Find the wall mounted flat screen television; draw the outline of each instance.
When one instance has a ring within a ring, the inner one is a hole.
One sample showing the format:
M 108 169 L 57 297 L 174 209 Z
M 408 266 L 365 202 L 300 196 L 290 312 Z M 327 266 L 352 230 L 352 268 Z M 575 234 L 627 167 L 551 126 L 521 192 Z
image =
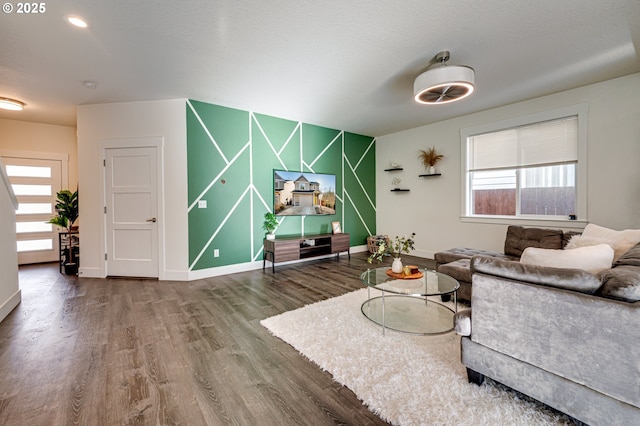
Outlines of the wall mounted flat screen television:
M 274 211 L 277 216 L 335 215 L 336 199 L 335 193 L 336 185 L 336 175 L 328 174 L 278 170 L 274 170 L 273 180 L 274 196 Z

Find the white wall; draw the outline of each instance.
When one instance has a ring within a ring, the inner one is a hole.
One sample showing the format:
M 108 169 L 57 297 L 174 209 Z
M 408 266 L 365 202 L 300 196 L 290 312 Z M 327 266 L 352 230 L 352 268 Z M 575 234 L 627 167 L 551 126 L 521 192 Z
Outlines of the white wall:
M 0 286 L 0 322 L 21 302 L 21 292 L 19 288 L 18 271 L 18 262 L 16 240 L 16 225 L 15 210 L 17 207 L 17 201 L 10 188 L 10 184 L 8 179 L 4 173 L 4 167 L 0 159 L 0 269 L 1 273 Z
M 377 138 L 376 150 L 377 202 L 377 230 L 378 234 L 405 235 L 416 232 L 416 255 L 432 259 L 434 252 L 460 246 L 502 251 L 507 224 L 461 223 L 461 152 L 460 129 L 582 103 L 588 103 L 588 172 L 587 221 L 615 229 L 640 228 L 640 95 L 640 73 L 629 76 L 481 112 Z M 434 146 L 446 156 L 438 166 L 441 177 L 419 178 L 424 169 L 417 158 L 419 150 Z M 409 188 L 411 192 L 399 193 L 390 192 L 393 177 L 402 179 L 401 187 Z M 402 172 L 384 172 L 391 160 L 405 167 Z
M 21 153 L 42 154 L 46 155 L 53 154 L 55 158 L 63 157 L 67 159 L 68 165 L 68 174 L 64 180 L 68 184 L 68 189 L 75 190 L 78 182 L 77 175 L 77 149 L 76 128 L 72 127 L 12 120 L 0 119 L 0 153 Z
M 164 219 L 160 224 L 160 279 L 188 280 L 187 178 L 186 139 L 186 99 L 174 100 L 87 105 L 78 107 L 78 173 L 82 196 L 79 206 L 82 225 L 81 243 L 82 249 L 82 261 L 79 275 L 86 277 L 106 277 L 104 256 L 105 252 L 104 226 L 103 154 L 100 144 L 106 139 L 116 139 L 150 137 L 163 137 L 162 186 L 164 204 L 160 216 Z

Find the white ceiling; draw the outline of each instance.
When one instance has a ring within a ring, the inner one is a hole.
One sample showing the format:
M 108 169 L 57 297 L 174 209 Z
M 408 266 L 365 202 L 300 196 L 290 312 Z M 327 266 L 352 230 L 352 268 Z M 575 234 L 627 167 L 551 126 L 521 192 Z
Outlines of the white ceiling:
M 636 0 L 325 0 L 321 1 L 159 0 L 46 0 L 43 14 L 0 13 L 0 97 L 18 98 L 28 104 L 24 112 L 0 112 L 0 118 L 76 126 L 76 105 L 127 101 L 189 98 L 373 136 L 385 134 L 634 73 L 640 72 L 640 2 Z M 476 93 L 461 102 L 436 106 L 417 105 L 412 99 L 412 83 L 442 49 L 451 51 L 450 64 L 472 66 L 476 72 Z M 77 14 L 89 20 L 90 28 L 83 31 L 64 22 L 64 15 Z M 99 83 L 95 90 L 82 87 L 86 79 Z

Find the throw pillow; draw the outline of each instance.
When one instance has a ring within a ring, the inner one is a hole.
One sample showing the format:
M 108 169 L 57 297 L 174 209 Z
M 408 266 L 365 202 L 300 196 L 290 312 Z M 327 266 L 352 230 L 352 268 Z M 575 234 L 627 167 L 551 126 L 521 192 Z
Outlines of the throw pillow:
M 640 230 L 630 229 L 620 231 L 614 230 L 593 224 L 588 224 L 585 228 L 581 236 L 573 236 L 565 248 L 571 248 L 580 247 L 586 245 L 592 245 L 604 243 L 609 244 L 614 250 L 614 260 L 616 260 L 625 253 L 632 247 L 640 242 Z
M 601 288 L 598 293 L 605 297 L 612 298 L 628 302 L 636 302 L 640 301 L 640 271 L 637 266 L 621 265 L 601 273 L 600 277 L 604 284 Z
M 614 265 L 621 265 L 640 266 L 640 243 L 633 247 L 624 254 L 614 262 Z
M 600 244 L 596 245 L 563 250 L 543 249 L 531 247 L 524 250 L 520 262 L 526 264 L 559 268 L 580 269 L 595 274 L 603 270 L 611 268 L 613 260 L 614 252 L 612 248 L 607 244 Z
M 519 257 L 527 247 L 533 247 L 551 249 L 561 249 L 563 246 L 563 230 L 553 229 L 534 228 L 510 225 L 507 229 L 504 248 L 504 254 L 508 256 Z

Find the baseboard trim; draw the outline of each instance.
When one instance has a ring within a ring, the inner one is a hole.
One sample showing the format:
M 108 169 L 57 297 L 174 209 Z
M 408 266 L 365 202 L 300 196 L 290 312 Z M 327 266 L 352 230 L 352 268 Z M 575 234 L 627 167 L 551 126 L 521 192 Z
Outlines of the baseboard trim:
M 18 305 L 21 301 L 21 291 L 19 288 L 5 303 L 0 306 L 0 322 L 4 320 Z
M 101 272 L 100 268 L 92 268 L 80 267 L 78 270 L 78 275 L 79 277 L 88 278 L 105 278 L 104 274 Z
M 263 262 L 261 258 L 259 261 L 241 263 L 239 264 L 228 265 L 194 271 L 189 271 L 188 277 L 188 281 L 200 279 L 249 271 L 263 268 Z M 319 256 L 307 259 L 303 259 L 285 262 L 280 262 L 276 264 L 276 270 L 278 266 L 291 264 L 302 263 L 312 260 L 335 258 L 336 254 L 326 254 L 328 255 Z M 365 244 L 360 246 L 354 246 L 350 247 L 350 253 L 356 253 L 368 251 L 368 248 Z M 265 268 L 265 270 L 271 270 L 271 263 L 267 261 Z M 346 251 L 339 253 L 339 257 L 349 256 Z

